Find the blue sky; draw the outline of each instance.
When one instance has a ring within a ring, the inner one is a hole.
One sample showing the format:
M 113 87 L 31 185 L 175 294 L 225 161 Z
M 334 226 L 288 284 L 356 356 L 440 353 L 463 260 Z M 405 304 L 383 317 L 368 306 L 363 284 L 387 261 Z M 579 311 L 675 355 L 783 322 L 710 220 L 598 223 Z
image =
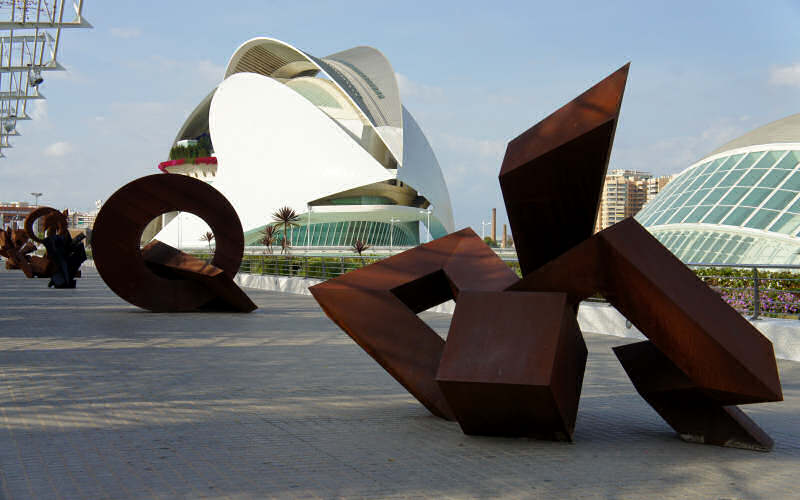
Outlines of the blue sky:
M 800 111 L 800 3 L 785 1 L 755 2 L 716 1 L 700 2 L 532 2 L 461 2 L 168 1 L 105 2 L 85 0 L 84 12 L 94 30 L 64 30 L 59 59 L 69 72 L 46 74 L 41 90 L 49 99 L 33 107 L 34 121 L 19 122 L 19 136 L 0 162 L 0 200 L 29 200 L 31 191 L 43 191 L 42 204 L 90 210 L 96 199 L 104 199 L 125 182 L 156 171 L 185 117 L 222 77 L 225 65 L 237 46 L 255 35 L 273 36 L 320 56 L 359 45 L 370 45 L 384 52 L 397 72 L 404 101 L 430 139 L 448 183 L 458 227 L 471 226 L 478 231 L 495 206 L 500 224 L 507 220 L 496 177 L 508 141 L 629 60 L 632 64 L 610 167 L 676 173 L 726 141 L 760 125 Z

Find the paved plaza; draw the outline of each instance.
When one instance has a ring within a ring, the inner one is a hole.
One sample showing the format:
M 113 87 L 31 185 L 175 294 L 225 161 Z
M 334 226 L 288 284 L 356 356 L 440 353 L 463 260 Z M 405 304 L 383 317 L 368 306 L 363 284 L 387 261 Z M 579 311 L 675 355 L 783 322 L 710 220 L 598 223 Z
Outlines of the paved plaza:
M 26 280 L 20 272 L 0 271 L 0 496 L 8 499 L 247 498 L 295 497 L 320 498 L 477 498 L 796 498 L 800 487 L 800 363 L 779 361 L 786 401 L 744 408 L 777 441 L 774 452 L 764 453 L 683 443 L 635 392 L 610 348 L 631 340 L 586 333 L 589 355 L 574 444 L 465 436 L 456 424 L 433 417 L 325 316 L 311 297 L 247 290 L 260 309 L 250 314 L 151 314 L 126 304 L 109 291 L 92 269 L 87 271 L 76 290 L 47 290 L 45 280 Z M 451 317 L 425 312 L 425 319 L 444 335 Z

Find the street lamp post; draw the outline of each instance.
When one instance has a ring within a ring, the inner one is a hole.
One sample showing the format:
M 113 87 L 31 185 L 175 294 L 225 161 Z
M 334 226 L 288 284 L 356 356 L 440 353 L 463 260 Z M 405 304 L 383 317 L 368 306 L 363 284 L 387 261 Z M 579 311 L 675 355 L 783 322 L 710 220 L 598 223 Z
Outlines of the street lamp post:
M 307 227 L 307 241 L 306 249 L 307 251 L 310 247 L 310 239 L 311 223 L 311 219 L 312 207 L 309 205 L 307 205 L 308 218 Z
M 432 238 L 431 234 L 430 223 L 430 217 L 432 212 L 431 208 L 426 209 L 428 210 L 420 210 L 419 213 L 423 214 L 427 214 L 427 229 L 428 235 L 427 242 L 430 242 Z
M 482 227 L 482 239 L 485 239 L 485 226 L 489 224 L 488 222 L 481 221 Z
M 31 192 L 30 194 L 35 197 L 34 206 L 38 206 L 38 198 L 44 193 L 38 192 Z
M 393 252 L 393 224 L 400 221 L 400 219 L 397 219 L 392 217 L 391 219 L 390 217 L 390 254 L 394 253 Z

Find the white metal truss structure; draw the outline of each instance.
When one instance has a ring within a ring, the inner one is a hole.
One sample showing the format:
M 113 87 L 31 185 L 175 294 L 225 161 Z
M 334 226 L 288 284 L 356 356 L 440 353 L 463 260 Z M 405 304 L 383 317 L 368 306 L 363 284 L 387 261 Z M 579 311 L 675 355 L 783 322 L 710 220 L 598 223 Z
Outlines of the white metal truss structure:
M 83 0 L 0 0 L 0 158 L 4 157 L 3 149 L 12 147 L 8 137 L 20 135 L 16 128 L 17 121 L 32 119 L 27 111 L 28 101 L 46 98 L 38 90 L 44 79 L 43 72 L 64 69 L 57 60 L 62 28 L 92 28 L 82 15 Z

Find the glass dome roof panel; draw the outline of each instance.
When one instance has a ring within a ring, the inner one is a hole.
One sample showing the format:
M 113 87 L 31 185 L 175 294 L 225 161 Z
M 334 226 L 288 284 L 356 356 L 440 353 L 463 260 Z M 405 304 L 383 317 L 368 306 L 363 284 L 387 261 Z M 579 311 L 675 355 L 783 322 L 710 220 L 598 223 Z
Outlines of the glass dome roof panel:
M 790 172 L 789 170 L 773 169 L 768 172 L 766 176 L 763 177 L 759 183 L 759 187 L 775 188 L 787 177 Z
M 800 172 L 795 171 L 784 184 L 782 187 L 789 190 L 800 191 Z
M 702 188 L 708 188 L 716 186 L 721 179 L 725 176 L 727 172 L 721 171 L 710 174 L 707 180 L 703 185 Z
M 780 161 L 779 161 L 775 168 L 791 170 L 795 168 L 800 161 L 800 151 L 791 151 Z
M 703 198 L 709 193 L 710 189 L 702 189 L 695 192 L 693 196 L 690 198 L 686 204 L 688 206 L 694 206 L 700 203 Z
M 736 187 L 731 189 L 729 193 L 723 198 L 720 204 L 725 205 L 734 205 L 748 192 L 748 188 Z
M 674 213 L 677 209 L 669 209 L 662 213 L 660 217 L 658 218 L 654 224 L 654 225 L 658 225 L 666 223 L 665 221 L 669 219 Z
M 753 167 L 757 169 L 765 169 L 769 168 L 774 165 L 783 153 L 783 151 L 766 151 L 761 158 Z
M 722 224 L 726 225 L 737 226 L 741 225 L 751 214 L 754 210 L 753 208 L 745 207 L 737 207 L 723 220 Z
M 679 223 L 691 212 L 692 208 L 690 207 L 684 207 L 679 209 L 671 219 L 669 219 L 669 224 Z
M 787 213 L 778 218 L 778 219 L 769 230 L 783 234 L 793 234 L 797 228 L 800 227 L 800 215 Z
M 747 172 L 742 179 L 738 182 L 737 186 L 755 186 L 764 175 L 766 171 L 762 169 L 754 169 Z
M 731 206 L 718 206 L 714 208 L 702 222 L 710 224 L 718 224 L 728 213 L 733 207 Z
M 771 189 L 761 188 L 754 188 L 742 201 L 740 205 L 744 206 L 757 207 L 763 202 L 772 191 Z
M 776 190 L 763 207 L 778 210 L 783 210 L 796 196 L 798 192 L 783 190 Z
M 713 204 L 717 202 L 727 193 L 728 189 L 726 188 L 717 188 L 712 190 L 706 198 L 705 197 L 704 203 L 709 204 Z
M 693 191 L 699 188 L 706 180 L 708 176 L 706 175 L 698 175 L 694 180 L 688 187 L 686 190 L 689 191 Z
M 700 221 L 712 207 L 707 205 L 703 205 L 695 208 L 693 212 L 686 218 L 685 223 L 696 223 Z
M 708 162 L 701 165 L 698 170 L 702 175 L 707 175 L 713 173 L 722 163 L 719 159 L 712 162 Z
M 773 210 L 761 209 L 745 224 L 745 227 L 757 229 L 765 229 L 777 216 L 779 212 Z
M 729 187 L 734 185 L 744 174 L 746 170 L 731 170 L 725 178 L 720 182 L 719 187 Z
M 753 152 L 747 154 L 734 168 L 738 170 L 748 169 L 760 156 L 762 156 L 763 152 Z M 736 161 L 744 155 L 738 154 L 730 156 L 730 160 Z

